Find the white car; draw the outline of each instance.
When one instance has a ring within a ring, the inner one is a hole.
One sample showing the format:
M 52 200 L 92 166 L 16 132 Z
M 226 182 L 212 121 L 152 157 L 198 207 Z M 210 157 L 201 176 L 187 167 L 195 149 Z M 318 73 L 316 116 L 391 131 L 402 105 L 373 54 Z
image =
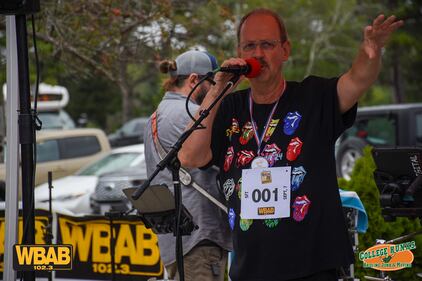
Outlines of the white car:
M 145 170 L 144 145 L 142 144 L 113 149 L 109 154 L 86 167 L 79 170 L 76 174 L 58 179 L 52 182 L 53 187 L 52 192 L 52 208 L 54 212 L 71 215 L 80 215 L 93 214 L 90 205 L 90 196 L 94 191 L 100 176 L 104 174 L 137 166 Z M 35 188 L 35 208 L 48 210 L 49 206 L 49 191 L 48 182 Z

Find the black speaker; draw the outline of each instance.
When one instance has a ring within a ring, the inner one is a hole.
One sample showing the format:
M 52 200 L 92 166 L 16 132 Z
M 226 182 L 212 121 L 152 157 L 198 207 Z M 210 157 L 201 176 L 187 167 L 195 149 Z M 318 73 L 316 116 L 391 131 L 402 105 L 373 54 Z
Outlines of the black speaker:
M 14 15 L 33 14 L 40 11 L 40 0 L 1 0 L 0 3 L 0 14 L 9 15 Z

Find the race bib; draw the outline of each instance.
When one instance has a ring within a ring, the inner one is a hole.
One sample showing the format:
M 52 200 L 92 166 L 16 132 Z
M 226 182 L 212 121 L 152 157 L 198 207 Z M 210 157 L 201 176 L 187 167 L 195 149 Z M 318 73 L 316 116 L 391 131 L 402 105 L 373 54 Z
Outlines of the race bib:
M 246 169 L 242 169 L 241 208 L 240 215 L 242 219 L 272 219 L 290 217 L 290 189 L 291 167 L 287 166 L 285 167 L 264 168 Z

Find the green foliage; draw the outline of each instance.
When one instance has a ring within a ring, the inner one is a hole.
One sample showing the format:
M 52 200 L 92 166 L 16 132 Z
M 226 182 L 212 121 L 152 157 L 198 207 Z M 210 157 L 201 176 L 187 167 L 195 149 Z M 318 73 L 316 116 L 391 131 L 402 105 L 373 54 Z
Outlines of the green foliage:
M 394 33 L 391 42 L 387 45 L 383 60 L 384 66 L 379 79 L 383 84 L 389 85 L 395 88 L 394 93 L 396 97 L 400 96 L 396 89 L 400 89 L 402 102 L 422 102 L 421 88 L 422 84 L 419 73 L 422 66 L 422 56 L 420 55 L 422 51 L 422 13 L 420 12 L 422 8 L 422 0 L 402 1 L 383 0 L 377 2 L 381 2 L 383 6 L 383 11 L 386 15 L 390 14 L 394 14 L 399 18 L 405 21 L 405 25 Z
M 379 202 L 379 192 L 373 178 L 373 172 L 375 169 L 375 164 L 371 155 L 371 149 L 369 146 L 364 149 L 364 156 L 357 161 L 353 171 L 351 180 L 348 182 L 343 179 L 339 179 L 339 184 L 340 188 L 354 191 L 358 194 L 364 205 L 369 218 L 369 226 L 366 234 L 359 234 L 359 251 L 362 251 L 374 245 L 377 238 L 380 239 L 390 240 L 416 231 L 421 229 L 421 225 L 419 220 L 413 220 L 405 218 L 398 218 L 393 222 L 387 222 L 383 219 Z M 417 249 L 413 250 L 415 257 L 412 268 L 389 273 L 389 276 L 396 280 L 417 280 L 416 273 L 422 271 L 422 238 L 420 235 L 408 240 L 416 240 Z M 356 254 L 355 270 L 356 268 L 356 276 L 362 280 L 364 275 L 376 276 L 379 272 L 372 269 L 364 269 Z
M 385 104 L 391 104 L 393 100 L 391 90 L 382 85 L 377 84 L 373 86 L 372 86 L 370 90 L 364 95 L 362 97 L 359 101 L 359 105 L 362 106 L 367 106 Z
M 60 79 L 59 83 L 66 86 L 69 92 L 70 98 L 69 104 L 66 108 L 66 111 L 74 118 L 75 122 L 79 116 L 84 113 L 86 114 L 89 122 L 88 127 L 98 127 L 110 132 L 115 128 L 120 127 L 120 122 L 116 122 L 119 118 L 113 118 L 109 119 L 108 117 L 111 116 L 120 109 L 121 101 L 121 96 L 117 87 L 105 79 L 100 78 L 98 79 L 86 78 L 72 79 L 68 76 Z M 117 123 L 111 123 L 112 120 Z M 111 128 L 108 131 L 107 128 Z

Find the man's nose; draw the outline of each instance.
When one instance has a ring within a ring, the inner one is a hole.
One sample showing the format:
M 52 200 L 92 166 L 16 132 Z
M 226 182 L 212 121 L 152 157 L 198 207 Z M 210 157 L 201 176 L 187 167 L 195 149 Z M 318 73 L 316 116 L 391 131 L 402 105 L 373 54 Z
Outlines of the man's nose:
M 261 44 L 257 44 L 257 45 L 253 53 L 253 57 L 258 58 L 262 58 L 264 56 L 264 52 L 260 45 Z

